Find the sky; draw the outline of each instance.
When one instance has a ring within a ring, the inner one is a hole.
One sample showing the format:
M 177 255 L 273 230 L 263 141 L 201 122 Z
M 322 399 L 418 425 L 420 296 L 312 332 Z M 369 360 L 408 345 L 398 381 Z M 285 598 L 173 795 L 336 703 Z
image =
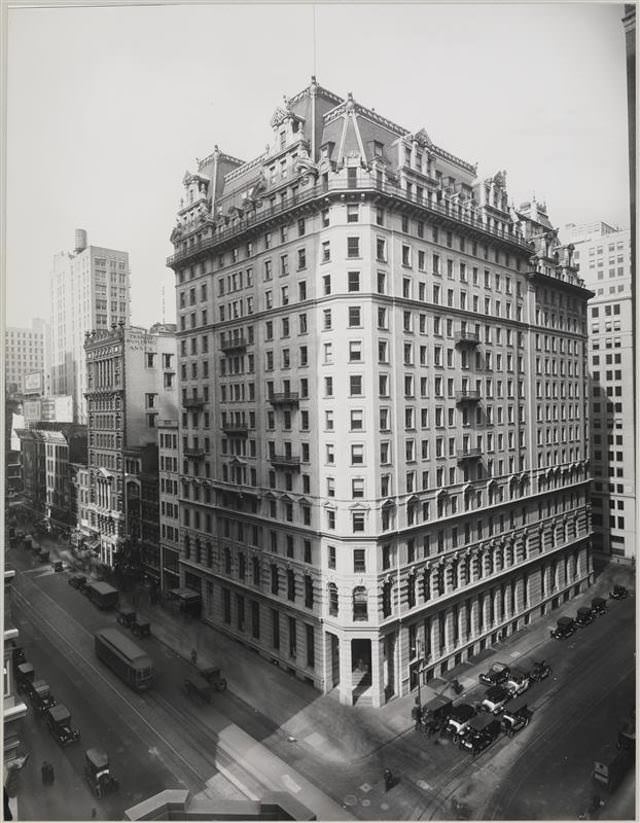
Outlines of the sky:
M 248 161 L 261 153 L 272 134 L 268 121 L 284 95 L 291 96 L 307 86 L 314 72 L 320 85 L 344 97 L 350 90 L 356 100 L 411 131 L 424 127 L 437 145 L 470 162 L 477 162 L 480 177 L 505 169 L 510 197 L 517 204 L 534 196 L 546 202 L 554 225 L 602 220 L 623 226 L 629 225 L 626 63 L 622 4 L 555 3 L 547 4 L 337 4 L 283 3 L 24 8 L 9 9 L 7 69 L 5 323 L 12 326 L 30 325 L 32 317 L 49 317 L 48 280 L 54 253 L 73 249 L 75 228 L 87 229 L 89 243 L 129 251 L 132 276 L 132 323 L 144 326 L 175 318 L 174 280 L 166 264 L 185 171 L 196 171 L 196 158 L 207 156 L 216 144 L 225 152 Z

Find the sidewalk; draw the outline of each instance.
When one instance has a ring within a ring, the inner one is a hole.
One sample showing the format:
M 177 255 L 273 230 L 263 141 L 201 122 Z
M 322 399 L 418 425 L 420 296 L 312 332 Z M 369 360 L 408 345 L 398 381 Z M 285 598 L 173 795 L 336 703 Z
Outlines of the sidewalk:
M 381 708 L 341 705 L 335 693 L 323 695 L 238 642 L 199 620 L 174 614 L 161 605 L 150 605 L 144 592 L 137 607 L 150 621 L 153 636 L 187 661 L 195 648 L 199 666 L 220 666 L 232 692 L 276 727 L 271 737 L 259 743 L 233 724 L 220 735 L 221 756 L 216 763 L 220 771 L 249 797 L 256 797 L 256 781 L 272 789 L 282 787 L 313 809 L 319 819 L 345 819 L 353 817 L 348 811 L 307 781 L 264 744 L 275 737 L 279 744 L 288 743 L 298 750 L 298 754 L 333 765 L 353 764 L 378 752 L 393 739 L 413 729 L 411 713 L 417 691 L 394 699 Z M 574 614 L 578 607 L 590 604 L 592 598 L 599 595 L 606 597 L 614 582 L 622 582 L 635 590 L 634 572 L 625 566 L 609 565 L 587 591 L 450 672 L 450 679 L 457 678 L 466 690 L 478 685 L 478 675 L 497 659 L 510 660 L 531 654 L 549 638 L 549 629 L 563 613 Z M 438 680 L 421 687 L 422 703 L 441 692 L 454 699 L 454 693 L 445 680 Z M 407 818 L 397 805 L 398 799 L 393 791 L 385 798 L 388 802 L 387 820 Z M 371 787 L 374 791 L 383 790 L 381 775 L 380 786 Z M 68 560 L 70 553 L 63 549 L 62 556 Z M 132 600 L 131 595 L 124 595 L 123 600 Z M 464 693 L 457 698 L 464 700 Z

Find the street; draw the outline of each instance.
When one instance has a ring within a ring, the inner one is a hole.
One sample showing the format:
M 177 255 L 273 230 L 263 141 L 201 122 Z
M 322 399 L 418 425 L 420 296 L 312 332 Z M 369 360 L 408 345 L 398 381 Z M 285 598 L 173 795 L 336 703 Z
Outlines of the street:
M 35 664 L 36 675 L 48 681 L 57 700 L 67 705 L 82 739 L 62 752 L 30 712 L 25 744 L 33 753 L 29 768 L 36 773 L 43 758 L 55 763 L 58 777 L 55 788 L 39 788 L 36 796 L 21 800 L 24 819 L 87 819 L 93 807 L 102 819 L 121 819 L 123 810 L 164 788 L 184 786 L 197 793 L 208 785 L 212 795 L 243 796 L 216 769 L 218 743 L 232 727 L 239 727 L 336 801 L 350 814 L 363 819 L 442 819 L 450 817 L 454 799 L 467 805 L 474 819 L 536 819 L 575 818 L 586 809 L 593 791 L 590 778 L 593 756 L 605 739 L 614 738 L 634 700 L 634 599 L 609 603 L 609 612 L 565 641 L 548 640 L 548 629 L 560 612 L 534 625 L 521 644 L 552 665 L 552 676 L 527 691 L 527 702 L 534 712 L 531 724 L 512 739 L 502 737 L 476 757 L 463 752 L 448 739 L 421 735 L 407 722 L 400 733 L 383 735 L 382 726 L 373 722 L 373 711 L 349 710 L 331 703 L 332 698 L 318 696 L 294 714 L 298 719 L 324 704 L 342 721 L 343 739 L 330 723 L 314 732 L 327 738 L 327 746 L 291 742 L 282 729 L 293 722 L 290 707 L 272 703 L 260 685 L 261 671 L 285 693 L 290 688 L 293 706 L 298 706 L 302 685 L 255 655 L 249 660 L 258 677 L 217 697 L 213 706 L 194 702 L 183 693 L 182 682 L 190 667 L 181 656 L 154 638 L 136 641 L 150 653 L 158 674 L 154 688 L 143 696 L 133 693 L 94 658 L 92 633 L 98 628 L 115 624 L 115 614 L 101 612 L 67 583 L 68 575 L 52 573 L 49 565 L 31 568 L 30 552 L 11 549 L 9 563 L 20 571 L 14 583 L 14 613 L 29 660 Z M 121 781 L 121 791 L 98 803 L 82 778 L 84 750 L 92 745 L 104 748 L 111 756 L 113 773 Z M 474 679 L 466 678 L 463 702 L 479 701 L 485 691 Z M 398 780 L 386 793 L 381 772 L 388 766 Z M 503 662 L 513 664 L 520 652 L 504 649 Z M 255 774 L 255 794 L 266 791 L 265 780 Z M 338 755 L 339 747 L 353 746 L 350 759 Z M 57 789 L 58 780 L 64 780 L 64 794 Z M 407 719 L 411 703 L 405 699 Z

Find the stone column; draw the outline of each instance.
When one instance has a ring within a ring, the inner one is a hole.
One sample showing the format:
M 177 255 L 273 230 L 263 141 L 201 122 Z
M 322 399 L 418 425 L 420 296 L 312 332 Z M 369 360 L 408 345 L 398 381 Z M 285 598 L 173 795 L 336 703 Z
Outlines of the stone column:
M 454 633 L 453 626 L 454 614 L 452 608 L 447 608 L 445 616 L 445 649 L 447 653 L 453 649 L 454 643 L 453 644 Z
M 467 633 L 467 605 L 465 601 L 459 605 L 458 612 L 460 646 L 463 644 L 469 639 Z
M 439 638 L 439 617 L 436 613 L 430 620 L 431 648 L 431 655 L 433 660 L 437 659 L 441 653 Z
M 339 685 L 340 703 L 347 705 L 353 705 L 352 659 L 351 648 L 351 641 L 340 638 L 339 654 L 340 670 L 340 681 Z
M 371 639 L 371 658 L 372 696 L 373 706 L 377 708 L 385 704 L 384 675 L 383 657 L 384 655 L 384 639 Z
M 477 637 L 479 630 L 479 624 L 478 617 L 479 609 L 478 596 L 474 595 L 471 599 L 470 604 L 470 612 L 471 638 Z

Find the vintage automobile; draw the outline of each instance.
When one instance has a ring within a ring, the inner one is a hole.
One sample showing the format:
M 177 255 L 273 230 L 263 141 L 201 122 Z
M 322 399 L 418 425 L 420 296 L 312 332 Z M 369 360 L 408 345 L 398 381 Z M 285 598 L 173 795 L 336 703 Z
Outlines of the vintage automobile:
M 491 686 L 498 685 L 504 682 L 508 677 L 511 669 L 505 664 L 496 661 L 491 667 L 488 672 L 479 674 L 479 681 L 484 684 Z
M 128 606 L 124 606 L 119 608 L 117 617 L 117 621 L 119 624 L 130 628 L 136 619 L 136 610 Z
M 104 751 L 94 748 L 90 748 L 85 753 L 85 764 L 84 773 L 86 779 L 97 798 L 101 798 L 109 793 L 119 789 L 119 781 L 113 777 L 110 771 L 109 760 L 108 756 Z
M 221 669 L 218 667 L 206 667 L 197 669 L 199 673 L 217 692 L 222 692 L 226 690 L 227 686 L 227 681 L 221 674 Z
M 513 696 L 511 691 L 505 685 L 493 686 L 488 689 L 481 703 L 481 708 L 483 711 L 490 712 L 494 714 L 499 714 L 503 710 L 505 705 Z
M 151 632 L 150 623 L 148 619 L 138 616 L 137 615 L 130 627 L 134 635 L 138 637 L 145 637 L 150 636 Z
M 48 709 L 46 714 L 48 727 L 51 734 L 59 745 L 64 746 L 68 745 L 78 740 L 80 736 L 79 731 L 71 727 L 71 715 L 68 709 L 62 704 L 58 704 Z
M 69 585 L 75 588 L 80 590 L 84 588 L 86 584 L 87 580 L 86 575 L 72 575 L 68 580 Z
M 547 678 L 551 672 L 551 667 L 544 659 L 539 661 L 534 661 L 533 660 L 528 672 L 530 681 L 535 682 L 539 682 Z
M 591 605 L 591 612 L 593 616 L 603 615 L 607 613 L 607 602 L 605 598 L 600 597 L 592 598 Z
M 593 622 L 593 618 L 592 611 L 590 607 L 580 607 L 577 611 L 575 623 L 578 627 L 585 627 Z
M 415 729 L 429 736 L 441 731 L 446 724 L 451 712 L 453 704 L 451 700 L 439 694 L 423 706 L 415 706 L 412 711 L 412 716 L 416 723 Z
M 613 591 L 609 593 L 610 597 L 616 600 L 621 599 L 625 599 L 629 593 L 627 588 L 617 583 L 614 587 Z
M 30 700 L 34 710 L 37 714 L 42 715 L 46 713 L 51 708 L 57 704 L 51 692 L 49 685 L 43 680 L 34 680 L 27 689 L 27 694 Z
M 184 680 L 184 687 L 186 692 L 190 697 L 195 696 L 208 703 L 211 703 L 215 687 L 201 676 L 198 675 Z
M 512 668 L 508 677 L 504 684 L 513 697 L 520 695 L 528 689 L 531 683 L 529 674 L 520 668 Z
M 59 560 L 55 560 L 52 565 L 54 572 L 62 572 L 63 570 L 63 561 Z
M 16 686 L 18 692 L 27 692 L 35 678 L 35 670 L 32 664 L 27 662 L 19 664 L 16 668 Z
M 557 621 L 556 627 L 550 630 L 550 636 L 555 639 L 566 639 L 574 634 L 575 628 L 574 620 L 570 617 L 562 616 Z
M 513 737 L 517 732 L 526 727 L 529 723 L 533 712 L 528 708 L 527 704 L 514 704 L 511 708 L 506 708 L 502 715 L 501 720 L 503 730 L 508 736 Z
M 474 707 L 467 703 L 461 703 L 453 707 L 445 725 L 443 730 L 446 734 L 451 736 L 455 743 L 457 742 L 466 729 L 471 718 L 476 715 L 476 711 Z
M 13 640 L 9 640 L 8 646 L 11 650 L 12 656 L 12 660 L 15 667 L 21 664 L 26 662 L 26 658 L 25 653 L 23 647 L 18 645 Z
M 502 730 L 501 721 L 486 715 L 475 715 L 470 721 L 459 743 L 460 750 L 468 751 L 475 755 L 485 749 L 498 738 Z

